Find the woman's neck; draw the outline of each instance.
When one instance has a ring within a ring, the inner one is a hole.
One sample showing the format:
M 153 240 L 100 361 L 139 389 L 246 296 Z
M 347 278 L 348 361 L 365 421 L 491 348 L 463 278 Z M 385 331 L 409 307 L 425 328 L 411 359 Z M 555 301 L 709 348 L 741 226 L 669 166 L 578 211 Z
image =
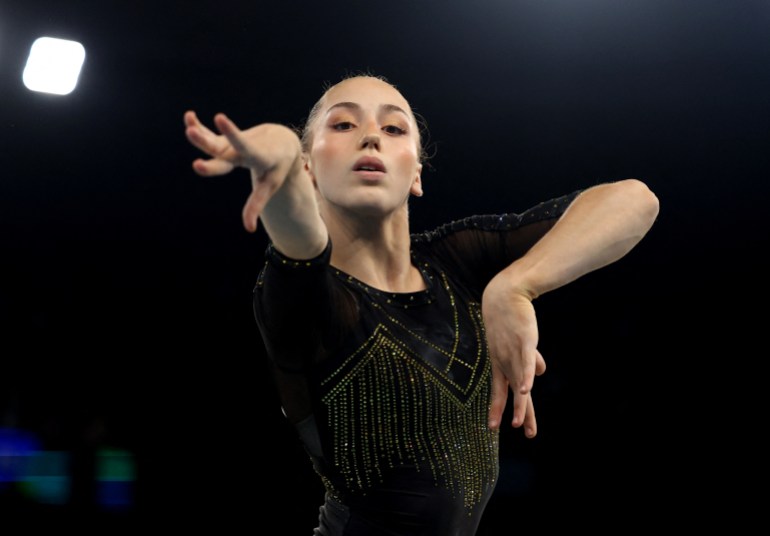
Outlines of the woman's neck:
M 410 232 L 407 216 L 398 214 L 390 218 L 374 223 L 372 219 L 351 221 L 331 218 L 326 222 L 332 245 L 331 265 L 372 287 L 389 292 L 415 292 L 427 288 L 419 270 L 412 265 Z

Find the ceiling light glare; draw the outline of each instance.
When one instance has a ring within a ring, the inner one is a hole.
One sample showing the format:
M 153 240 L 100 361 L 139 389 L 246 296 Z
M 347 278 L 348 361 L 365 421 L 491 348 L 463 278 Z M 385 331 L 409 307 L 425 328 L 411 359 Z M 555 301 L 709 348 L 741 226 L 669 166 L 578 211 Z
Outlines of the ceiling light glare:
M 79 42 L 48 37 L 40 37 L 33 43 L 23 74 L 24 86 L 33 91 L 61 95 L 69 94 L 75 89 L 85 57 L 85 49 Z

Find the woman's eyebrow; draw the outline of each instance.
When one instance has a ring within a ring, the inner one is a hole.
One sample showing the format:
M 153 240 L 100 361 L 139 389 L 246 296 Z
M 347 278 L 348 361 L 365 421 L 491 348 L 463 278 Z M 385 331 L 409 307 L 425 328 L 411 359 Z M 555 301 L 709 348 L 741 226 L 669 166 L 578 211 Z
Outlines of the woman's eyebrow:
M 343 101 L 335 104 L 329 107 L 327 114 L 333 110 L 337 108 L 345 108 L 355 112 L 361 110 L 361 106 L 354 102 Z M 402 108 L 396 105 L 392 104 L 383 104 L 378 107 L 382 110 L 388 112 L 399 112 L 403 114 L 408 118 L 409 114 Z

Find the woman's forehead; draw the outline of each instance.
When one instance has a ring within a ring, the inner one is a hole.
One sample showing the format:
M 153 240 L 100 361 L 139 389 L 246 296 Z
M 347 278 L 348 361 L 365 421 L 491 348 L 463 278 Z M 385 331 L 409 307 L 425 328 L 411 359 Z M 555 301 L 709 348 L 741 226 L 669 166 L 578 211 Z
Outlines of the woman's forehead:
M 378 107 L 382 106 L 394 105 L 411 113 L 408 103 L 398 90 L 388 83 L 373 77 L 356 77 L 340 82 L 328 90 L 324 99 L 324 112 L 339 102 L 350 102 L 364 106 L 373 105 Z

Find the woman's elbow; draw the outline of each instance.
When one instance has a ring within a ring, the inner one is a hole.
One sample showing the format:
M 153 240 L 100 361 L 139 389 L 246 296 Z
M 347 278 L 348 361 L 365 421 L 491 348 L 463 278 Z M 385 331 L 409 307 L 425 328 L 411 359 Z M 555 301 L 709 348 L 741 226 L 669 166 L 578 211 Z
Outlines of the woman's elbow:
M 627 208 L 632 210 L 639 218 L 641 225 L 648 229 L 653 225 L 659 213 L 660 204 L 658 198 L 645 182 L 635 178 L 629 178 L 614 183 L 619 192 L 622 197 Z

